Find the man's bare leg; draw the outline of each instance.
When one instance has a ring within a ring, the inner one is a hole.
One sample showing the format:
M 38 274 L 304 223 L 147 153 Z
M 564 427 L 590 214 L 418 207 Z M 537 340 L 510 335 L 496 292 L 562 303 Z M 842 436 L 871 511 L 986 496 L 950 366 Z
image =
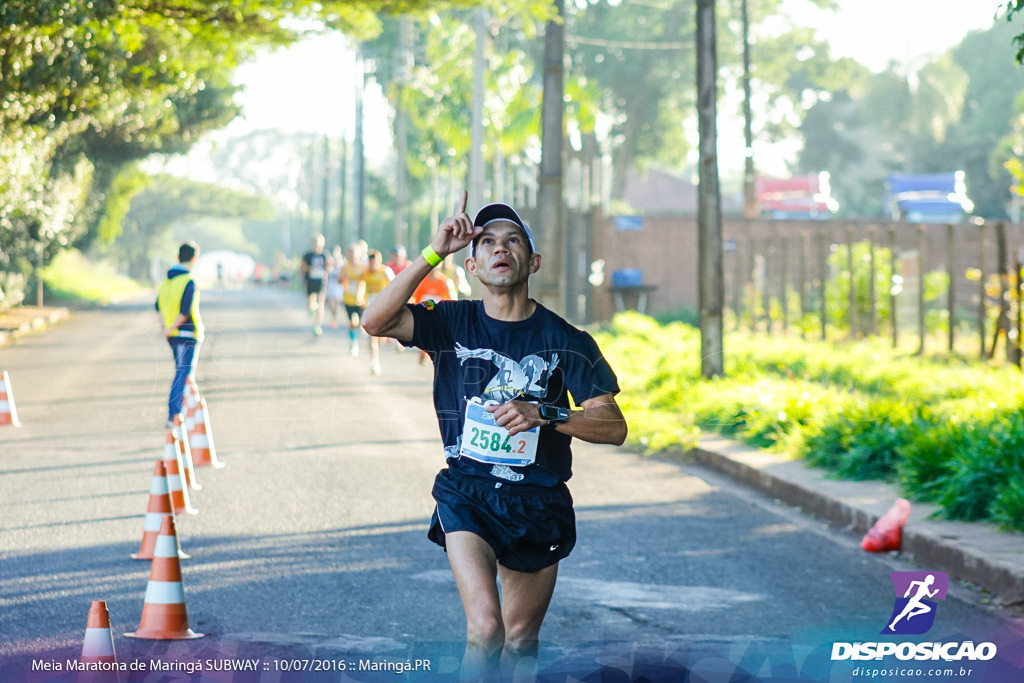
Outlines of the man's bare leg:
M 501 583 L 502 619 L 505 629 L 505 638 L 501 661 L 502 673 L 513 681 L 531 679 L 536 673 L 540 629 L 554 591 L 558 568 L 557 563 L 536 572 L 527 573 L 515 571 L 499 566 L 499 574 Z
M 505 633 L 497 584 L 497 561 L 493 550 L 487 542 L 473 533 L 461 531 L 446 534 L 445 542 L 449 561 L 466 616 L 466 648 L 459 677 L 465 680 L 476 680 L 497 674 L 505 637 Z

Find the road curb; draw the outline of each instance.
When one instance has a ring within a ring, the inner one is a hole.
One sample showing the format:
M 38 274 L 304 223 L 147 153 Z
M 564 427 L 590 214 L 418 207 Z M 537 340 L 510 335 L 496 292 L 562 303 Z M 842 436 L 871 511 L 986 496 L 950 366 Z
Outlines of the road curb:
M 825 472 L 784 456 L 759 450 L 716 436 L 706 436 L 687 455 L 687 460 L 727 476 L 740 483 L 858 535 L 863 535 L 901 494 L 896 486 L 882 482 L 839 481 L 828 478 Z M 957 579 L 969 581 L 992 593 L 1000 607 L 1024 606 L 1024 534 L 1000 531 L 993 524 L 949 521 L 934 518 L 938 506 L 913 502 L 912 516 L 903 530 L 902 553 L 911 557 L 918 563 L 944 572 Z
M 22 306 L 0 313 L 0 347 L 20 336 L 35 331 L 40 330 L 63 321 L 70 317 L 70 309 L 63 307 L 46 307 Z

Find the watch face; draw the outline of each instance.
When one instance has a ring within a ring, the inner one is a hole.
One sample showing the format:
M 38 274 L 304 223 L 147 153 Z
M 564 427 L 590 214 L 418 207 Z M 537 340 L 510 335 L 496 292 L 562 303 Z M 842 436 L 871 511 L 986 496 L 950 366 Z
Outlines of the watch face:
M 539 414 L 542 419 L 558 421 L 565 421 L 568 416 L 568 411 L 564 408 L 548 404 L 541 404 L 539 408 Z

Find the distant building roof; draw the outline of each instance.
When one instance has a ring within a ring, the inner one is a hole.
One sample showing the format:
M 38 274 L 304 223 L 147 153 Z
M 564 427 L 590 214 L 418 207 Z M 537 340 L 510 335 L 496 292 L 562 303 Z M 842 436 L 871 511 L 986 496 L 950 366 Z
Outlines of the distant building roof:
M 625 201 L 639 213 L 647 215 L 696 215 L 698 208 L 698 189 L 695 184 L 682 176 L 656 169 L 649 169 L 642 175 L 632 170 L 628 173 L 624 195 Z M 732 196 L 722 194 L 722 213 L 740 212 L 742 208 Z

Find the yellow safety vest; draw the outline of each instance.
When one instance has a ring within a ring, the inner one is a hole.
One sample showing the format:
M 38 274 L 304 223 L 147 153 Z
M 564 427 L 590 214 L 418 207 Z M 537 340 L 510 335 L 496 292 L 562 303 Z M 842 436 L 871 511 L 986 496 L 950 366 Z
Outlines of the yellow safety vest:
M 172 278 L 165 279 L 158 290 L 158 308 L 163 318 L 165 327 L 170 328 L 181 314 L 181 304 L 185 289 L 192 280 L 191 274 L 186 271 Z M 201 341 L 204 327 L 199 312 L 199 291 L 197 286 L 194 292 L 189 316 L 196 332 L 175 328 L 168 334 L 172 337 L 195 338 Z

